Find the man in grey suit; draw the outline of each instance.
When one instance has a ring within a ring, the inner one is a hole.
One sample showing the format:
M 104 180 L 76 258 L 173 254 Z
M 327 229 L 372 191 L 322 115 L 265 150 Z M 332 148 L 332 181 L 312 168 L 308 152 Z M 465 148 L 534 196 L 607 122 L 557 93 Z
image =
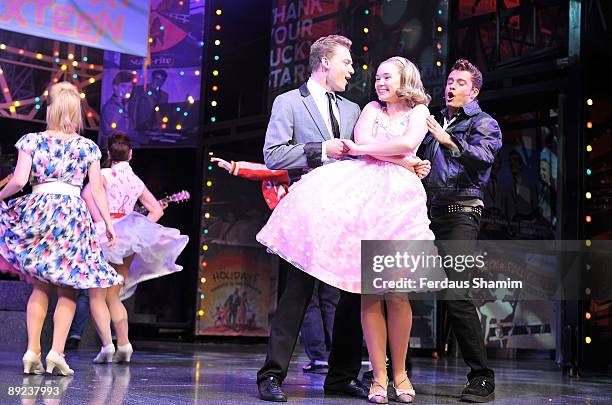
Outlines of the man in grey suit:
M 265 140 L 264 155 L 266 166 L 271 169 L 284 169 L 289 171 L 290 182 L 295 182 L 305 173 L 321 165 L 345 157 L 348 150 L 340 139 L 350 139 L 360 113 L 358 105 L 335 93 L 344 91 L 353 72 L 350 50 L 351 40 L 338 35 L 331 35 L 317 40 L 311 46 L 309 63 L 311 72 L 309 80 L 299 88 L 280 95 L 274 101 Z M 288 398 L 280 387 L 285 377 L 307 306 L 313 293 L 315 278 L 293 267 L 288 270 L 286 287 L 281 297 L 272 323 L 265 364 L 257 374 L 258 389 L 260 398 L 268 401 L 285 402 Z M 329 358 L 329 371 L 325 381 L 324 389 L 326 394 L 348 395 L 363 398 L 367 397 L 368 388 L 357 379 L 361 365 L 362 332 L 360 320 L 360 295 L 342 291 L 334 322 L 331 352 Z

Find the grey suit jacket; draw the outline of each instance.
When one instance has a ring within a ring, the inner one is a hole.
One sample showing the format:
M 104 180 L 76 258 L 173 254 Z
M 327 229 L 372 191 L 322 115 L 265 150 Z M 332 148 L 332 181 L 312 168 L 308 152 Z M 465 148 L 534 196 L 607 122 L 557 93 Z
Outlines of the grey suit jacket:
M 321 159 L 322 143 L 334 137 L 329 132 L 312 96 L 305 83 L 298 89 L 292 90 L 277 96 L 273 104 L 270 120 L 267 128 L 263 152 L 266 166 L 270 169 L 289 170 L 290 183 L 296 181 L 306 172 L 322 164 Z M 340 115 L 340 138 L 352 139 L 354 127 L 360 114 L 360 108 L 357 104 L 337 95 L 337 102 Z

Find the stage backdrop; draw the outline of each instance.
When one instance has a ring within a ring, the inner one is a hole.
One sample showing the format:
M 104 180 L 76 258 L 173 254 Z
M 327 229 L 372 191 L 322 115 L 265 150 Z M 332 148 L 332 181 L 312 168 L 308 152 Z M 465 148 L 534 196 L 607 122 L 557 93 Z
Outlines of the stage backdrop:
M 557 156 L 559 135 L 558 112 L 556 105 L 540 106 L 539 111 L 497 117 L 503 132 L 503 146 L 493 165 L 490 180 L 485 189 L 483 197 L 485 206 L 481 227 L 480 239 L 504 240 L 508 239 L 523 240 L 558 239 L 558 204 L 557 200 L 558 172 Z M 551 350 L 555 348 L 557 328 L 557 303 L 550 301 L 527 301 L 520 299 L 520 291 L 498 290 L 486 294 L 484 290 L 477 298 L 482 300 L 478 308 L 485 333 L 485 341 L 489 347 L 540 349 Z M 539 262 L 540 258 L 533 254 L 527 261 L 538 267 L 547 265 Z
M 255 236 L 265 223 L 270 213 L 269 209 L 264 200 L 261 181 L 253 181 L 234 176 L 209 161 L 211 155 L 205 155 L 200 250 L 200 263 L 196 318 L 196 335 L 252 336 L 268 336 L 271 317 L 276 308 L 278 261 L 276 256 L 267 253 L 265 248 L 256 241 Z M 223 154 L 218 157 L 228 160 L 256 160 L 251 156 L 242 156 L 235 154 Z
M 27 1 L 4 0 L 0 2 L 0 24 L 3 29 L 41 37 L 47 39 L 52 39 L 140 56 L 147 56 L 147 24 L 149 13 L 149 1 L 131 1 L 125 0 L 97 1 L 91 0 L 87 1 L 65 0 Z
M 277 95 L 298 87 L 308 79 L 308 58 L 311 44 L 320 37 L 332 34 L 344 35 L 353 41 L 352 52 L 355 72 L 343 96 L 363 106 L 373 98 L 372 84 L 377 65 L 391 56 L 403 56 L 415 63 L 420 70 L 425 87 L 432 96 L 441 100 L 446 62 L 446 36 L 447 2 L 423 0 L 388 0 L 374 4 L 370 1 L 360 0 L 349 1 L 339 0 L 304 1 L 292 0 L 273 0 L 269 84 L 269 105 Z M 442 27 L 442 31 L 438 31 L 437 27 Z
M 99 134 L 99 144 L 106 147 L 108 136 L 116 131 L 128 132 L 135 147 L 194 147 L 199 120 L 201 75 L 203 46 L 205 0 L 173 2 L 165 0 L 153 0 L 149 21 L 150 53 L 149 60 L 116 52 L 105 52 L 101 107 L 101 118 Z

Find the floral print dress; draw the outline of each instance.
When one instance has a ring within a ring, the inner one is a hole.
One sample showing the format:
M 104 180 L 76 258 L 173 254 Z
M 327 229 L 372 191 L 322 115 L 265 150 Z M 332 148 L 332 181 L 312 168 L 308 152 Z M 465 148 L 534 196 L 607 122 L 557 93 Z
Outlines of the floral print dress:
M 79 289 L 104 288 L 123 283 L 123 278 L 106 262 L 96 241 L 94 224 L 85 203 L 79 196 L 47 193 L 32 193 L 12 200 L 7 203 L 1 202 L 0 211 L 0 270 L 18 274 L 29 280 L 33 278 L 51 284 Z M 91 163 L 100 159 L 101 154 L 97 144 L 79 135 L 65 140 L 43 132 L 26 134 L 16 143 L 16 147 L 32 157 L 30 180 L 31 186 L 51 182 L 62 182 L 81 188 Z

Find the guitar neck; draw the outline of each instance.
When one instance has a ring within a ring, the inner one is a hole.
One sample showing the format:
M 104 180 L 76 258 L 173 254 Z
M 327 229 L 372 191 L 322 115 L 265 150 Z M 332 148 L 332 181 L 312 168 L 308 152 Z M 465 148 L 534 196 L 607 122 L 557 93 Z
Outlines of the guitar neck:
M 161 199 L 157 202 L 162 205 L 170 203 L 176 203 L 188 200 L 191 196 L 185 191 L 181 191 L 183 192 L 173 194 Z M 135 211 L 142 214 L 146 214 L 148 212 L 145 207 L 140 205 L 134 209 Z
M 144 206 L 140 205 L 134 208 L 135 213 L 136 212 L 142 214 L 146 214 L 149 212 L 148 211 Z M 161 204 L 173 202 L 171 198 L 169 197 L 167 197 L 157 201 L 159 202 L 157 203 Z

